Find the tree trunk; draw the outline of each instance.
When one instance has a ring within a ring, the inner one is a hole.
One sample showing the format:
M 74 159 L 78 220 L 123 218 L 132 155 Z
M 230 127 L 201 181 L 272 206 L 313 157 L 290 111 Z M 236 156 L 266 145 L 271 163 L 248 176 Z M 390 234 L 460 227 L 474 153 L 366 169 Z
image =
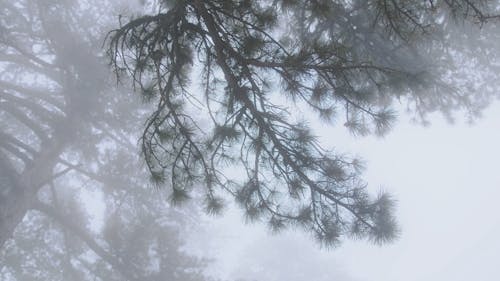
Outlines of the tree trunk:
M 37 197 L 37 191 L 53 177 L 53 169 L 56 164 L 64 146 L 61 142 L 54 140 L 48 147 L 38 154 L 29 168 L 25 168 L 22 174 L 19 174 L 5 155 L 0 150 L 0 249 L 4 246 L 5 242 L 12 237 L 17 225 L 21 223 L 24 217 Z
M 11 238 L 15 228 L 22 220 L 28 209 L 31 200 L 27 194 L 25 189 L 21 184 L 20 179 L 18 174 L 4 155 L 0 153 L 0 248 L 2 248 L 5 242 L 10 238 Z

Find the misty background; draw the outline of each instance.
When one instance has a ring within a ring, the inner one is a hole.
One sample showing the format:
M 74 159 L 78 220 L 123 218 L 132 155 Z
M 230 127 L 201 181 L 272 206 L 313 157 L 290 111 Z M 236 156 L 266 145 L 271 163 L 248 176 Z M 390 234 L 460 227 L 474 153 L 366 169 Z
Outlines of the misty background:
M 497 238 L 500 233 L 499 207 L 497 203 L 500 180 L 496 163 L 500 153 L 495 147 L 500 140 L 499 114 L 500 106 L 497 102 L 486 110 L 483 117 L 472 125 L 462 120 L 452 125 L 438 116 L 432 117 L 432 126 L 424 127 L 402 120 L 389 135 L 383 138 L 354 138 L 341 130 L 318 126 L 324 133 L 324 142 L 333 137 L 349 151 L 355 151 L 363 155 L 368 167 L 364 175 L 371 185 L 381 187 L 392 192 L 398 200 L 398 218 L 401 223 L 402 232 L 400 238 L 389 245 L 376 246 L 364 241 L 347 241 L 337 249 L 326 251 L 319 249 L 309 237 L 300 232 L 288 231 L 284 234 L 270 235 L 266 228 L 258 225 L 241 225 L 241 213 L 236 212 L 210 226 L 216 237 L 209 251 L 218 252 L 219 260 L 214 270 L 226 276 L 245 276 L 256 274 L 264 280 L 305 280 L 306 276 L 312 276 L 312 280 L 496 280 L 500 273 L 498 266 L 500 244 Z M 197 247 L 203 247 L 204 243 L 196 243 Z
M 179 205 L 170 202 L 170 190 L 154 185 L 141 157 L 139 141 L 146 118 L 155 105 L 144 101 L 126 79 L 119 84 L 111 70 L 103 45 L 107 33 L 118 26 L 123 18 L 147 13 L 155 9 L 155 1 L 145 4 L 138 1 L 0 0 L 0 189 L 0 213 L 16 210 L 0 220 L 1 230 L 13 230 L 0 250 L 0 280 L 180 280 L 296 281 L 303 280 L 375 281 L 408 280 L 498 280 L 500 253 L 500 207 L 498 203 L 500 180 L 497 163 L 500 158 L 500 106 L 494 95 L 479 98 L 486 108 L 472 122 L 467 114 L 456 114 L 452 123 L 446 114 L 430 113 L 424 122 L 406 111 L 405 100 L 397 104 L 398 120 L 389 133 L 382 137 L 352 135 L 341 122 L 325 123 L 303 108 L 296 108 L 298 114 L 308 117 L 312 130 L 323 146 L 360 156 L 367 167 L 363 174 L 373 195 L 380 190 L 389 192 L 397 201 L 396 215 L 401 231 L 396 241 L 378 246 L 363 239 L 347 239 L 332 249 L 324 249 L 306 232 L 291 228 L 274 235 L 263 222 L 245 223 L 245 214 L 233 203 L 228 203 L 220 216 L 210 216 L 204 211 L 202 195 L 195 192 L 187 202 Z M 459 72 L 473 80 L 471 87 L 497 92 L 497 73 L 487 72 L 498 67 L 494 53 L 488 67 L 483 67 L 481 58 Z M 483 39 L 495 48 L 500 42 L 493 36 Z M 18 218 L 19 224 L 10 223 L 10 218 Z

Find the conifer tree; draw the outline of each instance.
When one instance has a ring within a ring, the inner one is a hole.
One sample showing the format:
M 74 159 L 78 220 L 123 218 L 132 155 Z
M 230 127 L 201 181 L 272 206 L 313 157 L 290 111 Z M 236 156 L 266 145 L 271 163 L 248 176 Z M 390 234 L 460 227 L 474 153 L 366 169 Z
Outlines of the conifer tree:
M 112 94 L 116 89 L 109 76 L 100 51 L 104 30 L 108 28 L 118 1 L 17 0 L 19 1 L 0 1 L 0 281 L 32 280 L 70 281 L 103 280 L 175 280 L 190 281 L 213 280 L 203 274 L 209 261 L 190 255 L 184 248 L 186 235 L 194 224 L 189 217 L 200 213 L 199 209 L 191 208 L 189 213 L 172 209 L 150 188 L 140 169 L 136 149 L 132 144 L 136 129 L 141 123 L 142 109 L 136 106 L 131 96 Z M 93 218 L 88 203 L 106 206 L 101 219 Z M 81 197 L 90 192 L 103 197 L 90 200 Z
M 132 77 L 133 83 L 145 99 L 156 103 L 156 107 L 147 121 L 140 141 L 144 158 L 154 181 L 171 186 L 174 201 L 186 199 L 191 188 L 202 185 L 206 195 L 206 208 L 209 213 L 218 213 L 223 204 L 223 193 L 231 194 L 244 209 L 249 219 L 266 220 L 275 232 L 287 226 L 301 226 L 310 231 L 325 245 L 336 245 L 342 236 L 365 237 L 377 243 L 393 240 L 397 233 L 391 197 L 384 193 L 372 197 L 361 178 L 359 161 L 321 146 L 306 121 L 293 114 L 294 107 L 282 102 L 284 97 L 296 104 L 305 104 L 326 120 L 339 120 L 354 133 L 384 135 L 396 119 L 394 103 L 401 100 L 424 123 L 428 112 L 440 111 L 450 118 L 453 111 L 464 111 L 473 118 L 488 102 L 490 96 L 485 81 L 492 77 L 493 63 L 479 67 L 487 54 L 490 62 L 499 61 L 487 35 L 496 36 L 498 2 L 494 1 L 458 0 L 413 1 L 397 0 L 342 1 L 338 0 L 164 0 L 148 6 L 152 12 L 127 19 L 121 18 L 122 27 L 110 32 L 107 42 L 112 65 L 119 77 L 126 72 Z M 227 167 L 241 167 L 244 179 L 231 177 Z M 478 46 L 466 46 L 473 40 Z

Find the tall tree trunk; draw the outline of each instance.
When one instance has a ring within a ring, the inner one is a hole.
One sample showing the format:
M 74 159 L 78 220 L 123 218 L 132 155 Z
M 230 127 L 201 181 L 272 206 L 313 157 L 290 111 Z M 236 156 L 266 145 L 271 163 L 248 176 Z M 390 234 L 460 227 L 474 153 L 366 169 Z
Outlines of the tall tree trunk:
M 12 237 L 17 225 L 21 223 L 24 217 L 36 199 L 38 190 L 53 177 L 53 170 L 65 145 L 55 138 L 51 143 L 42 150 L 33 161 L 31 166 L 26 168 L 20 175 L 16 170 L 6 156 L 0 150 L 0 249 L 4 246 L 5 242 Z
M 12 166 L 4 154 L 0 154 L 0 249 L 4 244 L 12 235 L 15 228 L 22 220 L 27 211 L 30 204 L 30 200 L 25 189 L 21 184 L 19 175 Z

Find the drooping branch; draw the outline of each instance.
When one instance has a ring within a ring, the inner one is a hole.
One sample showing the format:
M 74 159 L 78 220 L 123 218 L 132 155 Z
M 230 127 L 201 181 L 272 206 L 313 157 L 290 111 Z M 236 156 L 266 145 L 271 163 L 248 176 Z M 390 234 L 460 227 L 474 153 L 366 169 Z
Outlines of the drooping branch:
M 155 179 L 161 182 L 168 176 L 174 192 L 186 189 L 197 181 L 207 184 L 207 211 L 216 213 L 222 202 L 214 194 L 214 185 L 229 192 L 243 205 L 250 217 L 267 217 L 271 224 L 283 226 L 301 224 L 326 243 L 335 243 L 341 235 L 354 233 L 361 236 L 367 236 L 377 241 L 385 241 L 394 237 L 396 230 L 389 207 L 377 199 L 369 200 L 354 163 L 328 152 L 320 147 L 304 126 L 290 122 L 286 110 L 270 102 L 266 96 L 266 82 L 260 73 L 273 72 L 284 81 L 288 90 L 300 97 L 314 108 L 324 110 L 309 100 L 316 92 L 316 87 L 305 78 L 314 77 L 328 90 L 334 91 L 327 99 L 334 104 L 342 100 L 351 107 L 350 112 L 355 111 L 375 119 L 382 118 L 382 113 L 373 112 L 368 103 L 357 101 L 351 92 L 341 92 L 343 86 L 352 92 L 357 92 L 355 79 L 348 77 L 368 74 L 375 83 L 383 83 L 383 79 L 402 71 L 371 63 L 348 60 L 331 52 L 316 56 L 313 50 L 289 50 L 266 31 L 267 23 L 259 23 L 253 18 L 239 18 L 210 1 L 184 1 L 162 15 L 133 20 L 110 34 L 108 52 L 117 71 L 123 67 L 130 73 L 136 86 L 148 97 L 158 96 L 158 107 L 148 120 L 142 139 L 142 148 L 146 162 Z M 205 70 L 205 96 L 215 132 L 207 141 L 200 136 L 206 135 L 197 123 L 197 119 L 189 116 L 184 110 L 183 104 L 191 99 L 192 95 L 186 91 L 185 66 L 193 61 L 191 51 L 197 51 Z M 234 161 L 235 158 L 247 174 L 247 179 L 238 185 L 222 173 L 224 161 Z M 262 51 L 256 51 L 260 56 L 251 55 L 244 49 L 246 37 L 250 36 Z M 175 14 L 166 23 L 161 18 L 175 10 Z M 226 89 L 214 86 L 217 80 L 225 81 Z M 240 153 L 235 155 L 232 145 L 239 142 Z M 296 190 L 302 187 L 308 188 L 309 194 Z M 211 102 L 220 107 L 213 110 Z M 148 85 L 141 79 L 152 80 Z M 387 231 L 380 231 L 383 223 Z M 236 27 L 242 32 L 231 31 Z

